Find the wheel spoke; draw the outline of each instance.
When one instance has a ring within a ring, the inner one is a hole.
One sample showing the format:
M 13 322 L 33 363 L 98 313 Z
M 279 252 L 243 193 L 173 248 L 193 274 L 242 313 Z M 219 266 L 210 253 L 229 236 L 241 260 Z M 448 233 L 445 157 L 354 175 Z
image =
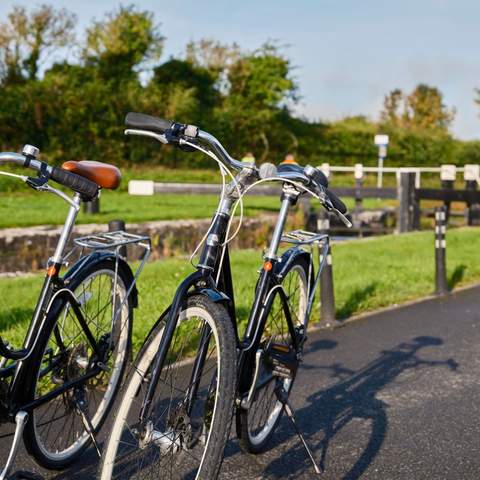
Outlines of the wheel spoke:
M 95 429 L 111 407 L 117 385 L 121 379 L 121 371 L 128 358 L 128 353 L 124 347 L 129 330 L 120 328 L 110 333 L 112 323 L 111 312 L 112 294 L 115 272 L 110 268 L 95 270 L 71 289 L 73 294 L 80 303 L 80 310 L 97 344 L 103 335 L 109 334 L 115 347 L 105 358 L 109 371 L 102 371 L 96 376 L 68 390 L 36 410 L 32 414 L 33 436 L 43 456 L 51 462 L 60 462 L 74 455 L 86 443 L 90 441 L 77 408 L 77 395 L 83 395 L 87 405 L 87 414 Z M 62 384 L 79 378 L 87 372 L 87 364 L 91 361 L 93 352 L 75 313 L 67 301 L 60 313 L 55 328 L 51 332 L 46 346 L 53 353 L 44 353 L 40 368 L 45 372 L 38 376 L 35 391 L 35 398 L 56 390 Z M 121 324 L 127 325 L 130 320 L 128 303 L 124 303 L 118 317 Z M 117 278 L 117 295 L 119 299 L 125 298 L 127 289 L 122 278 Z M 72 285 L 76 284 L 74 276 Z M 123 345 L 122 351 L 117 347 Z
M 260 445 L 264 443 L 274 428 L 277 420 L 282 410 L 279 401 L 275 392 L 276 388 L 282 388 L 289 394 L 293 378 L 284 378 L 272 376 L 272 380 L 268 382 L 256 391 L 251 405 L 245 416 L 244 421 L 248 430 L 249 441 L 255 445 Z M 302 265 L 297 264 L 292 267 L 283 280 L 282 285 L 286 295 L 289 312 L 294 326 L 298 326 L 304 321 L 307 295 L 307 273 Z M 262 339 L 263 350 L 267 356 L 272 343 L 280 343 L 291 348 L 292 341 L 289 328 L 285 314 L 283 302 L 279 293 L 276 293 L 270 307 Z M 272 368 L 267 360 L 263 365 L 264 375 L 271 375 Z
M 206 446 L 203 439 L 208 437 L 211 416 L 217 396 L 212 396 L 210 392 L 215 391 L 219 362 L 216 336 L 212 334 L 209 338 L 209 344 L 204 346 L 204 364 L 195 379 L 194 371 L 202 340 L 202 333 L 206 325 L 212 328 L 210 317 L 200 309 L 195 309 L 192 313 L 178 321 L 166 357 L 154 395 L 147 423 L 147 433 L 142 438 L 154 435 L 144 448 L 132 441 L 127 437 L 139 438 L 136 427 L 147 384 L 141 380 L 142 376 L 136 374 L 131 378 L 131 382 L 139 382 L 126 387 L 128 393 L 130 388 L 138 394 L 126 396 L 118 410 L 122 412 L 127 408 L 129 413 L 122 413 L 123 427 L 113 427 L 113 433 L 110 442 L 118 441 L 114 460 L 113 479 L 134 478 L 184 478 L 199 468 Z M 136 367 L 138 371 L 150 371 L 154 356 L 149 359 L 150 366 Z M 190 404 L 186 401 L 190 392 L 198 385 L 196 393 Z M 131 450 L 128 459 L 124 460 L 127 449 Z M 138 359 L 141 366 L 142 359 Z

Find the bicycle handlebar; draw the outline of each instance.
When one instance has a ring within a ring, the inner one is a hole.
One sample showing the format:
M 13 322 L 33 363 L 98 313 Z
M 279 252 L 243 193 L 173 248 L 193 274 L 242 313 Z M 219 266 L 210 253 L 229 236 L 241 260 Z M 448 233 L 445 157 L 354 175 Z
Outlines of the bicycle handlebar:
M 128 128 L 124 133 L 153 137 L 165 144 L 172 144 L 187 147 L 202 141 L 209 145 L 222 162 L 231 168 L 238 171 L 249 169 L 258 178 L 262 178 L 260 170 L 255 164 L 242 162 L 231 157 L 221 143 L 212 135 L 192 125 L 182 124 L 144 114 L 129 112 L 124 120 Z M 316 191 L 319 195 L 322 202 L 327 209 L 335 212 L 347 226 L 351 226 L 349 220 L 343 215 L 347 213 L 347 207 L 335 194 L 328 189 L 328 180 L 320 170 L 310 166 L 303 168 L 298 166 L 292 167 L 284 171 L 277 170 L 276 176 L 288 180 L 302 183 Z
M 62 185 L 80 194 L 85 201 L 91 201 L 98 195 L 99 187 L 96 183 L 89 180 L 84 177 L 58 167 L 48 165 L 44 162 L 38 160 L 31 156 L 12 152 L 2 152 L 0 155 L 0 164 L 5 163 L 13 163 L 21 166 L 30 168 L 38 172 L 42 172 L 42 165 L 49 178 Z

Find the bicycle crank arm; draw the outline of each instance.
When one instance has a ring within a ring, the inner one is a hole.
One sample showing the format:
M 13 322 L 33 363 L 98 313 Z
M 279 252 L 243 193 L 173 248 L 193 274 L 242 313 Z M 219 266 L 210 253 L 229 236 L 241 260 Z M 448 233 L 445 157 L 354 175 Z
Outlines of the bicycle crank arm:
M 255 369 L 253 378 L 252 383 L 248 395 L 242 399 L 241 404 L 241 408 L 247 409 L 250 407 L 257 384 L 260 370 L 260 367 L 264 353 L 262 349 L 258 349 L 256 353 L 255 360 Z

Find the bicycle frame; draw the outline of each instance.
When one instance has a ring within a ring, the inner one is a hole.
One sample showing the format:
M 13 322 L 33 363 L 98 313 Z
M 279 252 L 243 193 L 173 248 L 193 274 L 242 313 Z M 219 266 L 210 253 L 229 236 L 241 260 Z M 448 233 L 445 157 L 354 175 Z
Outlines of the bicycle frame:
M 77 320 L 92 350 L 97 358 L 101 358 L 99 346 L 84 317 L 74 294 L 68 287 L 71 278 L 80 270 L 87 267 L 90 263 L 100 261 L 105 258 L 115 257 L 117 272 L 119 268 L 125 269 L 131 281 L 126 297 L 132 295 L 134 306 L 137 296 L 135 282 L 148 257 L 150 250 L 149 245 L 140 244 L 145 247 L 147 252 L 135 276 L 132 273 L 125 261 L 118 257 L 118 253 L 108 252 L 94 252 L 82 257 L 63 278 L 59 275 L 65 260 L 65 251 L 73 229 L 82 200 L 80 194 L 75 194 L 73 200 L 69 200 L 70 207 L 53 256 L 48 261 L 46 273 L 38 300 L 21 350 L 11 350 L 0 338 L 0 353 L 5 359 L 0 367 L 0 381 L 5 382 L 9 381 L 8 388 L 3 391 L 4 398 L 0 399 L 0 416 L 8 420 L 12 420 L 18 411 L 24 410 L 28 412 L 46 403 L 99 374 L 101 370 L 101 365 L 95 365 L 84 374 L 75 379 L 60 385 L 54 390 L 27 403 L 25 401 L 25 385 L 31 384 L 31 371 L 27 367 L 27 360 L 36 348 L 42 332 L 50 318 L 56 318 L 64 307 L 70 308 Z M 56 365 L 52 364 L 42 371 L 43 376 L 48 374 Z M 62 342 L 57 326 L 54 326 L 57 342 Z M 15 361 L 5 366 L 7 359 Z M 112 317 L 113 323 L 116 317 Z
M 12 365 L 2 368 L 0 374 L 0 379 L 11 378 L 7 394 L 9 416 L 14 416 L 16 411 L 23 409 L 17 406 L 12 409 L 13 405 L 18 405 L 18 401 L 22 396 L 24 389 L 25 381 L 31 373 L 25 370 L 25 362 L 35 349 L 41 332 L 47 318 L 47 313 L 55 297 L 61 290 L 63 283 L 59 276 L 60 270 L 63 263 L 65 249 L 73 228 L 81 203 L 81 197 L 76 193 L 71 202 L 67 217 L 53 256 L 48 262 L 47 271 L 28 331 L 24 341 L 22 350 L 12 351 L 3 342 L 0 342 L 0 355 L 15 361 Z M 37 402 L 30 408 L 34 408 L 44 402 Z
M 272 291 L 279 290 L 293 344 L 296 348 L 298 340 L 291 317 L 286 295 L 276 278 L 279 271 L 278 251 L 289 210 L 296 202 L 301 193 L 296 189 L 284 184 L 282 196 L 282 205 L 256 288 L 255 297 L 243 339 L 239 338 L 228 246 L 225 242 L 235 197 L 226 195 L 214 217 L 195 272 L 190 275 L 181 283 L 176 292 L 170 308 L 159 318 L 160 322 L 166 317 L 166 323 L 162 341 L 154 362 L 150 382 L 141 407 L 139 418 L 141 424 L 145 425 L 153 399 L 154 394 L 173 334 L 178 322 L 180 311 L 189 295 L 200 294 L 206 295 L 216 302 L 220 302 L 224 304 L 232 322 L 236 337 L 239 354 L 238 361 L 238 395 L 240 400 L 248 394 L 252 381 L 252 367 L 255 363 L 255 356 L 267 317 L 266 314 L 268 302 L 273 299 Z M 202 333 L 199 352 L 195 360 L 186 397 L 188 412 L 197 391 L 210 333 L 209 329 L 205 328 Z M 305 322 L 306 327 L 312 306 L 314 295 L 326 258 L 326 252 L 328 248 L 328 235 L 318 236 L 327 243 L 322 252 L 322 259 L 314 282 L 310 285 Z M 286 251 L 293 255 L 309 255 L 309 262 L 313 261 L 310 254 L 296 247 Z

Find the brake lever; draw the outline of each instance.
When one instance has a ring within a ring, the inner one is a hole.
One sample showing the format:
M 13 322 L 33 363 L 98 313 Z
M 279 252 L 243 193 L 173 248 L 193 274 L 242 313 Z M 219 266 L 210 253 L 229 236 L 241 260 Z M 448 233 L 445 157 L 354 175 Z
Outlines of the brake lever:
M 342 221 L 347 228 L 351 228 L 353 225 L 347 217 L 338 210 L 337 209 L 333 207 L 332 211 L 336 214 L 338 218 Z
M 144 130 L 131 129 L 127 129 L 123 132 L 127 135 L 147 136 L 155 139 L 159 141 L 164 144 L 168 144 L 169 142 L 165 135 L 163 134 L 156 134 L 156 133 Z
M 328 196 L 325 190 L 322 188 L 319 192 L 319 199 L 327 211 L 332 212 L 342 221 L 347 228 L 351 228 L 353 225 L 347 217 L 337 209 L 336 209 L 331 201 Z

